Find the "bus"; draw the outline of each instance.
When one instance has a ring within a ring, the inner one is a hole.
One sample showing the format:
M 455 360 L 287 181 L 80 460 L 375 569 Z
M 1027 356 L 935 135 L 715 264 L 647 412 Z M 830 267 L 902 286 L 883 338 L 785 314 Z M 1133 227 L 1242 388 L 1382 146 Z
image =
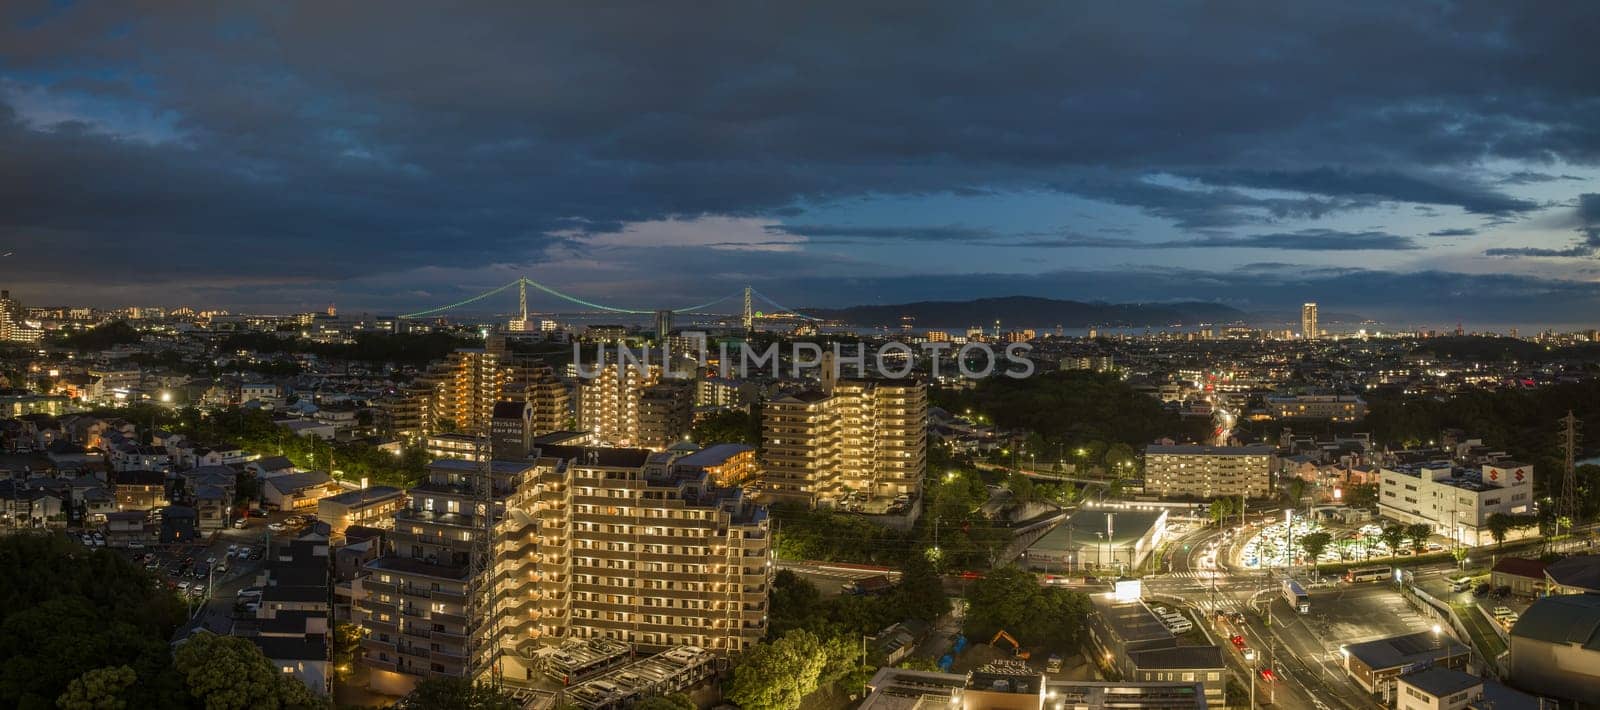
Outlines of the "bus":
M 1391 578 L 1393 571 L 1391 567 L 1379 567 L 1361 568 L 1348 570 L 1344 576 L 1344 581 L 1348 583 L 1355 583 L 1377 581 L 1382 581 Z
M 1291 609 L 1302 614 L 1309 613 L 1309 596 L 1294 579 L 1285 579 L 1282 583 L 1282 592 Z

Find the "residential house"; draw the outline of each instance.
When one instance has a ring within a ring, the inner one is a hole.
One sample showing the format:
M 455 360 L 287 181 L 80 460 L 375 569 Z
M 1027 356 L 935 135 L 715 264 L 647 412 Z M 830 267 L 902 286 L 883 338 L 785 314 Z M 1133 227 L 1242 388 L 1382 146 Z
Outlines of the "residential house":
M 327 473 L 318 471 L 309 471 L 268 478 L 263 486 L 263 496 L 265 504 L 269 507 L 281 510 L 295 510 L 315 508 L 321 499 L 340 493 L 342 489 Z
M 1514 595 L 1525 597 L 1534 597 L 1541 596 L 1546 588 L 1546 570 L 1547 564 L 1540 560 L 1506 557 L 1501 559 L 1492 567 L 1489 584 L 1495 588 L 1508 587 Z
M 245 471 L 260 479 L 265 479 L 292 473 L 296 470 L 294 465 L 286 456 L 269 456 L 260 458 L 245 464 Z
M 127 470 L 116 471 L 111 474 L 113 492 L 116 499 L 116 507 L 118 511 L 138 510 L 145 511 L 169 505 L 166 482 L 166 473 L 154 470 Z

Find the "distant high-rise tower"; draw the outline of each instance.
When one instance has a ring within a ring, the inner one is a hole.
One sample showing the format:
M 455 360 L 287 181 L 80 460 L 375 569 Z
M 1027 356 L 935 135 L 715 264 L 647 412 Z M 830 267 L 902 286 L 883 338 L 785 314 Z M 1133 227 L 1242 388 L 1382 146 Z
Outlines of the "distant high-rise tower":
M 657 310 L 655 313 L 655 328 L 656 340 L 657 344 L 664 343 L 670 334 L 673 328 L 673 311 L 669 310 Z
M 337 313 L 336 304 L 330 303 L 326 310 L 327 316 L 331 318 L 337 317 Z
M 1301 329 L 1303 338 L 1309 340 L 1320 338 L 1320 333 L 1318 319 L 1318 305 L 1315 303 L 1305 303 L 1302 308 Z

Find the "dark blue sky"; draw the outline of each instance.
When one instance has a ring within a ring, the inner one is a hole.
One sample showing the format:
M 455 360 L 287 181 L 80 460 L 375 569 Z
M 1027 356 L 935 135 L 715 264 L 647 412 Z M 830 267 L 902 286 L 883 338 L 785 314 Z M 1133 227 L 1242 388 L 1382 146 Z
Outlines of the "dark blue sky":
M 1277 309 L 1316 299 L 1327 309 L 1408 321 L 1600 322 L 1600 52 L 1600 3 L 1301 2 L 1265 3 L 954 3 L 480 3 L 448 15 L 429 3 L 165 3 L 133 11 L 105 4 L 15 1 L 0 4 L 0 253 L 0 280 L 28 303 L 143 304 L 402 311 L 448 302 L 523 275 L 601 302 L 647 308 L 705 301 L 748 283 L 790 304 L 833 305 L 1016 294 L 1107 300 L 1213 299 L 1248 309 Z

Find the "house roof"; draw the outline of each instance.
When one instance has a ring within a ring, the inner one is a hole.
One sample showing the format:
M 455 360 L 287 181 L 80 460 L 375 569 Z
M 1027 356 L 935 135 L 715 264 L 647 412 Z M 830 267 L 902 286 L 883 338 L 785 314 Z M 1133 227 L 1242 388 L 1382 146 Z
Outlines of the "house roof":
M 327 473 L 319 471 L 309 471 L 279 476 L 267 479 L 266 484 L 272 487 L 281 494 L 290 494 L 316 487 L 326 485 L 332 481 L 331 477 Z
M 1510 557 L 1499 559 L 1490 572 L 1534 579 L 1543 580 L 1547 566 L 1545 562 L 1538 560 Z
M 166 474 L 160 471 L 139 470 L 137 471 L 118 471 L 111 474 L 114 485 L 161 486 L 165 485 L 166 479 Z
M 1600 590 L 1600 555 L 1579 555 L 1565 558 L 1549 564 L 1545 569 L 1546 577 L 1564 587 L 1573 587 L 1589 590 Z
M 1460 671 L 1439 667 L 1433 667 L 1401 676 L 1399 680 L 1437 698 L 1446 697 L 1482 684 L 1481 678 Z
M 722 443 L 709 446 L 697 452 L 679 458 L 675 463 L 681 466 L 698 467 L 722 465 L 730 458 L 748 451 L 754 451 L 753 447 L 744 444 Z
M 273 661 L 297 660 L 302 661 L 327 661 L 327 650 L 322 635 L 309 635 L 302 637 L 265 636 L 252 636 L 247 638 L 261 649 L 264 656 Z
M 352 506 L 375 503 L 402 496 L 405 492 L 400 488 L 389 486 L 374 486 L 369 488 L 352 490 L 322 499 L 334 503 Z
M 1554 644 L 1569 645 L 1574 644 L 1590 650 L 1600 651 L 1600 595 L 1590 594 L 1576 594 L 1544 597 L 1536 600 L 1518 619 L 1510 630 L 1511 636 L 1536 640 Z
M 1426 631 L 1375 640 L 1346 646 L 1345 650 L 1353 657 L 1375 670 L 1392 668 L 1434 660 L 1467 652 L 1466 648 L 1449 636 Z
M 286 456 L 270 456 L 258 459 L 254 463 L 258 470 L 267 471 L 272 471 L 294 469 L 293 463 Z

